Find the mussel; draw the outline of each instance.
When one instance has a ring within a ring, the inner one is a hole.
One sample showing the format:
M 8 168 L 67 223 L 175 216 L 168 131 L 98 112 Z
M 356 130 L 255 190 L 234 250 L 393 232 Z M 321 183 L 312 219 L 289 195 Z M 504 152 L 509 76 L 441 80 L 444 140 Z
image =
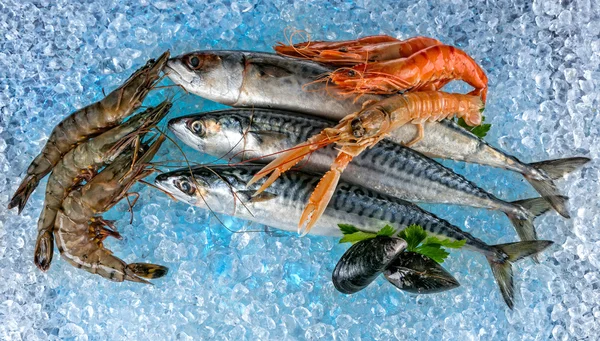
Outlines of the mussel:
M 363 289 L 367 286 L 393 262 L 405 249 L 407 244 L 403 239 L 399 238 L 383 236 L 376 237 L 358 242 L 348 249 L 337 264 L 333 272 L 332 279 L 334 285 L 337 290 L 346 294 L 353 294 Z
M 460 286 L 459 282 L 439 264 L 430 258 L 415 252 L 402 252 L 402 254 L 395 258 L 384 271 L 384 275 L 387 280 L 399 289 L 405 291 L 413 293 L 424 294 L 436 293 L 453 289 Z

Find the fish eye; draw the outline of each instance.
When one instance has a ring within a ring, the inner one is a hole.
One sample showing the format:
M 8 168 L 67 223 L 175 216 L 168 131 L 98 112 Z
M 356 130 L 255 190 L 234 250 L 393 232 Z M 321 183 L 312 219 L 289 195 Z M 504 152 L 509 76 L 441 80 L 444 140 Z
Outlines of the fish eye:
M 174 185 L 185 194 L 191 195 L 195 192 L 195 188 L 193 184 L 187 180 L 175 180 Z
M 191 131 L 198 136 L 202 136 L 204 135 L 204 131 L 202 123 L 199 121 L 194 121 L 191 125 Z
M 200 65 L 200 61 L 198 57 L 196 56 L 194 56 L 190 58 L 189 61 L 190 66 L 195 69 Z

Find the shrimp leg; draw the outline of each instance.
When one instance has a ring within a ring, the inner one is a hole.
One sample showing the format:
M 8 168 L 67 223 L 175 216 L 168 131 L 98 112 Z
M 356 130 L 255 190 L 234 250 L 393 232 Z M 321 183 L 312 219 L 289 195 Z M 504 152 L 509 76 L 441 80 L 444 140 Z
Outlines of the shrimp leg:
M 416 143 L 423 139 L 424 135 L 424 122 L 419 123 L 415 124 L 417 128 L 417 136 L 407 143 L 404 143 L 404 146 L 409 147 L 410 147 Z

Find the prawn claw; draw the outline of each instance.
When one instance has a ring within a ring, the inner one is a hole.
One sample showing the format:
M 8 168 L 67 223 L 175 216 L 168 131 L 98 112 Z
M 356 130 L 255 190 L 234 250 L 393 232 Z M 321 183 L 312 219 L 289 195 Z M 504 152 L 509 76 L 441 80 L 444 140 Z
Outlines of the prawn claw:
M 247 184 L 246 187 L 250 186 L 262 178 L 271 173 L 270 177 L 260 187 L 254 194 L 254 196 L 259 194 L 267 188 L 282 174 L 297 164 L 308 155 L 312 154 L 313 152 L 326 146 L 334 142 L 334 140 L 330 139 L 326 134 L 322 133 L 311 138 L 305 143 L 291 149 L 281 155 L 261 169 Z
M 299 234 L 301 231 L 301 236 L 307 235 L 323 214 L 327 207 L 335 191 L 343 171 L 353 158 L 352 156 L 341 151 L 330 169 L 322 178 L 309 198 L 309 202 L 305 208 L 300 219 L 299 226 Z
M 283 172 L 279 169 L 275 169 L 271 174 L 267 180 L 261 185 L 259 189 L 258 188 L 252 196 L 254 197 L 258 195 L 264 191 L 267 188 L 275 181 L 277 180 L 282 173 Z

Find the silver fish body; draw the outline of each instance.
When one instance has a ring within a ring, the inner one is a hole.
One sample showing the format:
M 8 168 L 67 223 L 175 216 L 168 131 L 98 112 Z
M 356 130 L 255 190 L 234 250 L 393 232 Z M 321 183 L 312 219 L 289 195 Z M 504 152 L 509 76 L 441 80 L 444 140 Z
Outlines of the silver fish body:
M 506 213 L 523 240 L 536 239 L 533 223 L 534 218 L 549 208 L 543 200 L 533 200 L 542 207 L 535 210 L 535 214 L 527 209 L 532 201 L 513 203 L 504 201 L 487 192 L 465 178 L 426 156 L 391 141 L 384 140 L 353 159 L 342 176 L 343 180 L 389 195 L 412 202 L 453 204 L 497 210 Z M 251 160 L 255 162 L 266 163 L 274 159 L 278 152 L 291 148 L 305 141 L 325 128 L 336 124 L 332 121 L 290 112 L 268 109 L 227 109 L 176 118 L 169 121 L 169 128 L 178 138 L 188 145 L 202 152 L 231 161 Z M 300 167 L 314 172 L 324 172 L 328 170 L 337 153 L 333 145 L 317 151 L 301 163 Z
M 158 175 L 154 184 L 172 194 L 176 198 L 192 205 L 211 209 L 215 212 L 237 217 L 289 231 L 295 231 L 303 209 L 312 191 L 320 179 L 320 175 L 302 171 L 290 171 L 288 176 L 283 175 L 263 194 L 256 197 L 251 196 L 259 186 L 253 184 L 247 188 L 247 183 L 263 165 L 248 164 L 240 166 L 219 165 L 207 167 L 202 166 L 193 168 L 193 179 L 190 175 L 189 168 Z M 396 228 L 402 228 L 412 224 L 420 225 L 430 233 L 455 240 L 467 239 L 467 246 L 484 253 L 490 251 L 489 247 L 483 242 L 446 221 L 427 212 L 412 203 L 345 182 L 340 182 L 332 200 L 325 213 L 310 233 L 321 235 L 341 237 L 341 232 L 337 225 L 340 223 L 358 226 L 366 232 L 378 232 L 386 223 Z
M 248 182 L 263 165 L 250 165 L 234 167 L 225 165 L 210 167 L 196 167 L 191 174 L 189 169 L 160 174 L 155 180 L 156 185 L 174 197 L 192 205 L 211 209 L 214 213 L 222 213 L 289 231 L 295 230 L 306 202 L 320 179 L 319 175 L 296 171 L 286 172 L 264 192 L 257 196 L 251 196 L 261 186 L 262 180 L 246 188 Z M 485 255 L 492 269 L 504 299 L 508 306 L 512 308 L 514 301 L 514 289 L 511 262 L 536 254 L 551 245 L 551 241 L 529 241 L 497 245 L 489 245 L 454 225 L 408 202 L 342 181 L 338 186 L 325 212 L 310 232 L 314 234 L 341 237 L 342 234 L 337 225 L 341 223 L 354 225 L 367 232 L 378 232 L 386 223 L 399 231 L 413 224 L 419 225 L 431 235 L 442 239 L 465 240 L 465 248 Z
M 170 59 L 164 70 L 172 80 L 190 92 L 205 98 L 228 105 L 239 107 L 256 107 L 286 109 L 309 114 L 337 121 L 349 114 L 360 110 L 364 101 L 382 99 L 378 96 L 341 97 L 332 86 L 328 86 L 325 82 L 314 82 L 332 70 L 320 64 L 266 53 L 238 51 L 196 51 Z M 521 173 L 544 198 L 563 216 L 569 217 L 565 200 L 552 181 L 588 162 L 589 158 L 572 158 L 528 164 L 493 147 L 449 120 L 426 123 L 424 138 L 411 147 L 430 157 L 469 162 L 501 168 Z M 415 125 L 408 124 L 391 133 L 389 139 L 398 142 L 409 142 L 416 136 L 417 132 Z
M 309 84 L 332 71 L 332 69 L 321 64 L 289 58 L 267 53 L 244 51 L 198 51 L 171 59 L 167 64 L 165 71 L 174 82 L 183 86 L 187 91 L 213 101 L 236 107 L 253 107 L 276 108 L 292 110 L 302 107 L 304 112 L 319 116 L 331 116 L 326 113 L 339 113 L 336 118 L 341 118 L 347 114 L 361 109 L 361 103 L 369 99 L 376 99 L 376 96 L 365 96 L 357 102 L 342 100 L 341 96 L 326 91 L 326 83 Z M 288 93 L 288 89 L 294 89 L 293 96 Z M 285 97 L 285 101 L 280 100 Z

